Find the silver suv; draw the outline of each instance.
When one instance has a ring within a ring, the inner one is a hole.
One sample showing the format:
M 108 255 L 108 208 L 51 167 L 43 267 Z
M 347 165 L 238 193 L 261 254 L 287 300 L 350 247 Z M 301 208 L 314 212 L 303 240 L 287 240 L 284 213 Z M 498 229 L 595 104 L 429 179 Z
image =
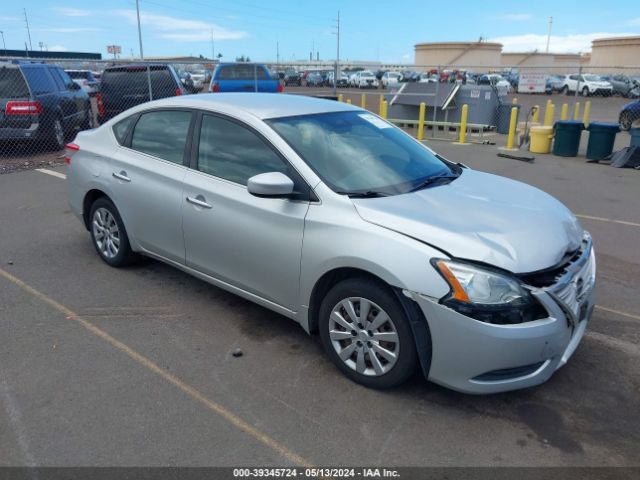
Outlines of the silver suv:
M 595 260 L 590 237 L 567 208 L 540 190 L 512 180 L 476 171 L 444 158 L 378 116 L 349 104 L 300 96 L 237 93 L 177 97 L 147 103 L 128 110 L 97 129 L 80 133 L 68 149 L 68 190 L 71 207 L 90 232 L 96 250 L 106 263 L 119 268 L 141 255 L 153 257 L 295 320 L 309 333 L 318 333 L 331 360 L 347 377 L 368 387 L 385 388 L 400 384 L 419 369 L 430 380 L 459 391 L 475 393 L 499 392 L 541 384 L 568 360 L 581 340 L 593 307 Z

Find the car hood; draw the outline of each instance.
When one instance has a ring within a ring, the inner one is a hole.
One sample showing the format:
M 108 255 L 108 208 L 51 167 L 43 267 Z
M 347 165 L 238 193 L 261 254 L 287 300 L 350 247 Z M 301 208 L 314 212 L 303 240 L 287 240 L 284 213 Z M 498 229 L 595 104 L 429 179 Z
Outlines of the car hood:
M 358 213 L 365 221 L 396 231 L 431 245 L 454 257 L 484 262 L 516 273 L 534 272 L 554 266 L 560 262 L 566 253 L 578 249 L 583 235 L 583 230 L 576 218 L 563 204 L 541 190 L 517 181 L 465 168 L 460 177 L 450 183 L 405 194 L 378 198 L 352 199 Z

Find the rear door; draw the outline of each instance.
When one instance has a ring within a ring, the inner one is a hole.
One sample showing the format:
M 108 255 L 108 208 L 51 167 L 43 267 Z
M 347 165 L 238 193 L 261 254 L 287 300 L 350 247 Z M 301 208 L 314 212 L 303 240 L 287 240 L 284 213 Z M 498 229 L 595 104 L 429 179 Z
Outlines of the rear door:
M 117 151 L 112 160 L 111 182 L 114 193 L 114 200 L 122 216 L 130 237 L 144 250 L 182 264 L 185 258 L 181 211 L 182 207 L 183 180 L 187 170 L 185 160 L 188 149 L 193 115 L 191 111 L 178 109 L 151 110 L 140 115 L 125 141 L 125 145 Z

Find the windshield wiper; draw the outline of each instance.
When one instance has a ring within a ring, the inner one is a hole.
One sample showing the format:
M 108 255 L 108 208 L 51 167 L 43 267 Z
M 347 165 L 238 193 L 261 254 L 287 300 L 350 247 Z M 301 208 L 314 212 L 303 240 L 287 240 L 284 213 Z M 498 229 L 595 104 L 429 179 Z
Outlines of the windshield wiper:
M 417 191 L 442 182 L 445 180 L 453 181 L 455 179 L 460 175 L 452 174 L 444 174 L 442 175 L 437 175 L 427 178 L 408 191 L 411 192 Z
M 364 192 L 352 192 L 338 191 L 335 193 L 346 195 L 350 198 L 369 198 L 384 197 L 389 196 L 388 194 L 380 191 L 369 190 Z

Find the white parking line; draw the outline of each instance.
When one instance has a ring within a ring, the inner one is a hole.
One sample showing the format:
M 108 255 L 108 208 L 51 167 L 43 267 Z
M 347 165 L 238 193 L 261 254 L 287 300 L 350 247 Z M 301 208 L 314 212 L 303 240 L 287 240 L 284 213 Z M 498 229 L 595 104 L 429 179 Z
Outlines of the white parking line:
M 636 223 L 622 220 L 618 220 L 600 217 L 586 215 L 580 214 L 576 214 L 576 217 L 582 218 L 584 219 L 593 220 L 611 223 L 615 223 L 629 226 L 640 227 L 640 223 Z
M 52 170 L 46 169 L 35 169 L 36 171 L 53 176 L 58 178 L 65 179 L 66 179 L 66 175 Z

